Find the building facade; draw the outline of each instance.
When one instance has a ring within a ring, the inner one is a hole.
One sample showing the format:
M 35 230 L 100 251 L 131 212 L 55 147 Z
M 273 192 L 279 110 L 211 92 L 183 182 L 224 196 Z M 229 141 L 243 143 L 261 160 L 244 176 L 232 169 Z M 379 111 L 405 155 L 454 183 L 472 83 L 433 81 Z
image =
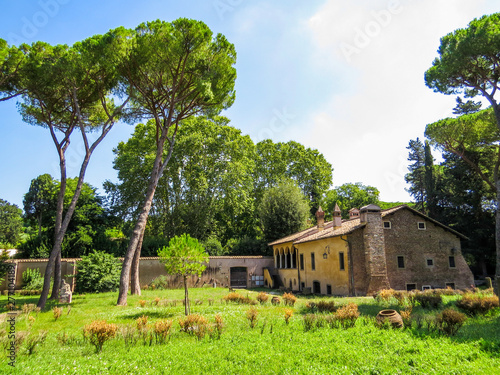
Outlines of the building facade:
M 313 227 L 272 242 L 275 272 L 277 281 L 280 285 L 290 290 L 330 295 L 370 295 L 381 289 L 391 288 L 401 290 L 445 288 L 447 287 L 461 289 L 470 287 L 474 282 L 472 274 L 462 254 L 460 241 L 465 236 L 405 205 L 382 211 L 377 205 L 369 205 L 358 209 L 349 210 L 350 220 L 342 220 L 340 210 L 336 205 L 333 221 L 324 223 L 324 213 L 320 208 L 317 213 L 317 225 Z

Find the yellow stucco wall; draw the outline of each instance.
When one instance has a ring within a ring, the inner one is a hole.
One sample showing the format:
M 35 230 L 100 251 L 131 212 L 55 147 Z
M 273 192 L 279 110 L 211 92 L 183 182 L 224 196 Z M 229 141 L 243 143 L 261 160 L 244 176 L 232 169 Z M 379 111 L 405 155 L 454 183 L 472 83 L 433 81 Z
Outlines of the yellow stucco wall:
M 349 295 L 349 289 L 348 244 L 339 237 L 334 237 L 295 245 L 298 250 L 300 281 L 314 293 L 314 282 L 320 282 L 320 294 L 327 294 L 328 290 L 327 286 L 331 285 L 331 294 L 336 295 Z M 344 269 L 340 270 L 340 254 L 343 253 L 344 265 Z M 300 254 L 304 255 L 304 271 L 300 266 Z M 312 263 L 311 254 L 314 253 L 315 263 L 315 270 L 312 269 Z M 327 255 L 327 259 L 323 259 L 325 251 Z

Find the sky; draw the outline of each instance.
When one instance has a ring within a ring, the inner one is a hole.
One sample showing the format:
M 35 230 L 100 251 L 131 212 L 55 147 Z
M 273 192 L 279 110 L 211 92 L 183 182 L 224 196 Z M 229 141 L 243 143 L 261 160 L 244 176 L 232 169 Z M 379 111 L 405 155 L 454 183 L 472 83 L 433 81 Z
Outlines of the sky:
M 229 118 L 232 125 L 257 142 L 269 138 L 276 142 L 296 141 L 323 154 L 333 167 L 332 187 L 358 182 L 379 188 L 382 201 L 410 201 L 403 175 L 407 173 L 408 142 L 418 137 L 422 139 L 427 124 L 452 115 L 456 97 L 435 93 L 424 85 L 424 74 L 437 56 L 440 38 L 458 28 L 465 28 L 472 19 L 499 11 L 495 0 L 301 0 L 183 0 L 99 0 L 16 0 L 2 3 L 0 18 L 0 37 L 15 45 L 40 41 L 67 45 L 120 26 L 133 28 L 143 22 L 158 19 L 170 21 L 183 17 L 201 20 L 215 33 L 222 33 L 236 47 L 237 55 L 236 102 L 222 114 Z M 31 180 L 46 172 L 59 179 L 58 157 L 48 130 L 23 123 L 14 101 L 0 102 L 0 198 L 21 207 L 24 194 L 28 191 Z M 103 195 L 102 184 L 105 180 L 117 181 L 117 174 L 113 167 L 113 149 L 133 133 L 133 125 L 117 124 L 93 154 L 85 179 Z M 68 177 L 78 175 L 82 154 L 82 141 L 74 138 L 68 154 Z

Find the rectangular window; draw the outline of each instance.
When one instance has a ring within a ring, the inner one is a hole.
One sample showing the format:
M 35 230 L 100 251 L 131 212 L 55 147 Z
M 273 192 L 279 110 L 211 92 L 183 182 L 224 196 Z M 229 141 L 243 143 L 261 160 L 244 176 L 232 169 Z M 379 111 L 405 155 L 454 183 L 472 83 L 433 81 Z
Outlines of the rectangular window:
M 383 228 L 386 229 L 391 229 L 391 222 L 389 221 L 384 221 L 383 224 Z
M 344 252 L 339 252 L 339 266 L 341 271 L 345 270 L 345 263 Z
M 419 230 L 425 230 L 426 228 L 426 223 L 424 222 L 418 222 L 417 225 Z
M 422 287 L 422 291 L 427 290 L 428 290 L 432 289 L 430 285 L 423 285 Z
M 445 283 L 445 288 L 455 289 L 455 283 L 451 282 L 449 283 Z
M 456 268 L 455 259 L 455 257 L 453 256 L 449 256 L 449 267 L 452 268 Z
M 304 254 L 300 254 L 300 269 L 303 270 L 304 270 Z
M 406 288 L 408 292 L 409 291 L 417 289 L 417 285 L 414 283 L 410 283 L 406 284 Z
M 327 283 L 327 295 L 331 295 L 332 293 L 332 289 L 331 285 L 328 285 Z
M 315 270 L 315 254 L 313 253 L 311 253 L 311 269 L 314 270 Z
M 402 269 L 405 268 L 405 261 L 404 256 L 397 256 L 397 260 L 398 268 Z
M 427 258 L 426 261 L 426 265 L 429 267 L 433 267 L 434 265 L 433 259 L 431 258 Z

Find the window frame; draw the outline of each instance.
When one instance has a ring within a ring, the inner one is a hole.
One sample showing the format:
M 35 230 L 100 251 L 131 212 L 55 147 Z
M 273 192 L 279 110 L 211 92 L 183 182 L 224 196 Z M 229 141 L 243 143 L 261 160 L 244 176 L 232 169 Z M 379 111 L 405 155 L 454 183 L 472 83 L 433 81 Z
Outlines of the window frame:
M 448 259 L 448 264 L 450 269 L 454 269 L 458 268 L 456 266 L 456 261 L 455 256 L 449 256 Z M 453 266 L 452 264 L 453 262 Z
M 341 271 L 345 271 L 345 254 L 342 250 L 342 252 L 339 252 L 339 270 Z
M 435 266 L 434 259 L 435 258 L 427 258 L 426 256 L 426 267 L 431 268 Z M 432 263 L 430 264 L 429 265 L 429 260 Z
M 383 229 L 392 229 L 392 225 L 391 221 L 383 221 Z M 389 225 L 386 225 L 387 224 Z
M 311 252 L 311 270 L 314 271 L 316 270 L 315 263 L 315 253 L 313 252 Z
M 397 268 L 400 269 L 405 269 L 406 267 L 406 263 L 405 256 L 403 255 L 397 255 Z M 402 261 L 402 266 L 400 266 L 400 258 Z
M 420 230 L 426 230 L 426 222 L 424 221 L 422 222 L 417 222 L 417 229 Z M 420 224 L 423 224 L 423 227 L 420 226 Z

